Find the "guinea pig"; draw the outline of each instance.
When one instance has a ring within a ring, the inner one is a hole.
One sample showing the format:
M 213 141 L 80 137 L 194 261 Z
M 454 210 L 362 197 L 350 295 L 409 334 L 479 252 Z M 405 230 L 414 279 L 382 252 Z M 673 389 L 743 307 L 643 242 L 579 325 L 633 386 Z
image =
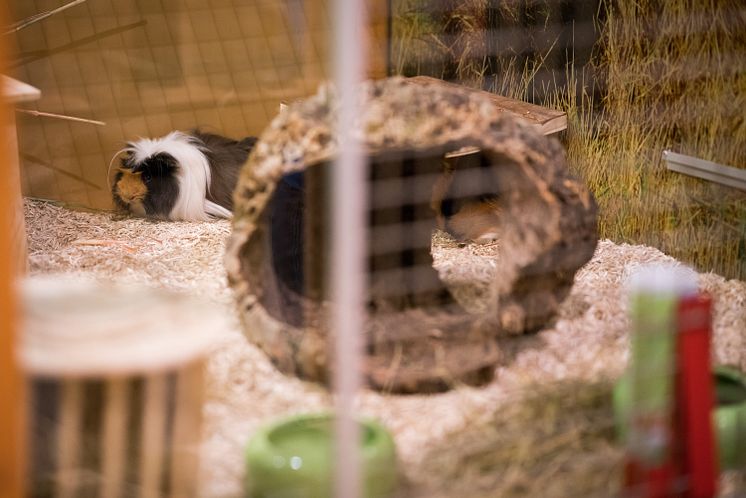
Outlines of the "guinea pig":
M 457 212 L 448 218 L 445 224 L 445 229 L 453 236 L 460 240 L 471 240 L 480 244 L 488 243 L 499 239 L 499 231 L 501 206 L 497 197 L 486 197 L 481 200 L 464 204 Z
M 481 244 L 491 242 L 499 239 L 501 208 L 500 198 L 497 192 L 500 185 L 495 185 L 493 176 L 490 171 L 491 165 L 487 159 L 472 148 L 466 148 L 463 152 L 459 151 L 446 155 L 442 174 L 438 176 L 433 186 L 430 206 L 436 214 L 437 226 L 458 240 L 465 241 L 473 241 Z
M 111 189 L 115 205 L 120 209 L 137 216 L 167 220 L 204 221 L 216 218 L 228 218 L 232 216 L 233 200 L 232 195 L 240 170 L 257 140 L 254 136 L 238 140 L 194 130 L 189 132 L 174 131 L 161 138 L 153 139 L 144 138 L 131 142 L 114 156 L 125 153 L 120 165 L 115 171 Z

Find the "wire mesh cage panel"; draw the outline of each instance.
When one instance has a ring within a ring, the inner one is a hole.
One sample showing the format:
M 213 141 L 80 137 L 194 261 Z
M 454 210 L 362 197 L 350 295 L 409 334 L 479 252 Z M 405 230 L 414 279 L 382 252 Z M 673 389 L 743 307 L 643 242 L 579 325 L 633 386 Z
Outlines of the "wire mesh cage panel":
M 132 0 L 87 1 L 13 33 L 9 38 L 17 47 L 9 66 L 12 75 L 41 89 L 41 99 L 28 109 L 103 122 L 105 125 L 22 114 L 18 116 L 23 192 L 28 196 L 65 201 L 91 208 L 110 209 L 112 205 L 107 170 L 111 159 L 127 142 L 142 137 L 160 137 L 174 130 L 189 130 L 198 128 L 238 139 L 259 134 L 283 103 L 314 94 L 320 82 L 329 77 L 330 55 L 330 35 L 329 4 L 323 0 L 270 1 L 266 0 L 191 2 L 168 0 L 152 2 Z M 370 77 L 384 75 L 386 60 L 386 6 L 370 1 L 369 16 Z M 10 2 L 11 19 L 19 21 L 60 6 L 55 2 L 38 0 Z
M 237 496 L 243 492 L 241 449 L 248 435 L 276 416 L 339 406 L 341 397 L 328 388 L 346 360 L 334 350 L 335 281 L 342 260 L 332 255 L 341 240 L 353 239 L 364 232 L 360 248 L 346 254 L 362 265 L 360 372 L 366 389 L 348 386 L 343 413 L 359 412 L 379 418 L 399 445 L 400 496 L 649 496 L 650 488 L 628 479 L 625 486 L 625 443 L 619 441 L 626 415 L 620 418 L 614 399 L 632 352 L 627 276 L 646 262 L 693 266 L 700 290 L 713 295 L 711 359 L 720 368 L 725 363 L 743 380 L 746 320 L 743 312 L 746 212 L 742 192 L 667 170 L 662 157 L 743 170 L 746 106 L 743 8 L 733 2 L 370 0 L 365 2 L 368 19 L 354 39 L 368 44 L 366 73 L 372 79 L 358 88 L 357 113 L 343 132 L 336 128 L 341 93 L 323 82 L 334 76 L 332 54 L 346 45 L 329 41 L 335 24 L 331 0 L 84 0 L 43 20 L 34 16 L 66 3 L 63 0 L 10 1 L 11 33 L 4 38 L 14 46 L 8 73 L 41 89 L 41 101 L 17 103 L 19 170 L 25 196 L 62 201 L 61 205 L 28 198 L 25 203 L 32 273 L 77 272 L 112 281 L 140 281 L 148 286 L 199 294 L 217 302 L 230 319 L 230 333 L 215 339 L 217 349 L 208 359 L 204 441 L 198 452 L 207 471 L 200 496 Z M 111 169 L 123 173 L 119 154 L 128 142 L 196 129 L 246 141 L 236 171 L 241 171 L 224 217 L 233 219 L 169 223 L 96 210 L 112 208 Z M 716 392 L 714 428 L 725 456 L 718 476 L 722 496 L 741 496 L 746 487 L 739 446 L 743 414 L 722 423 L 736 432 L 720 434 L 718 411 L 743 405 L 743 382 L 732 380 Z M 361 189 L 348 194 L 348 204 L 334 202 L 340 153 L 351 144 L 363 154 Z M 670 393 L 678 378 L 667 365 L 650 377 L 637 372 L 634 387 L 666 385 L 666 410 L 677 403 Z M 333 231 L 341 212 L 363 214 L 349 239 Z M 675 469 L 667 483 L 685 493 L 693 480 L 687 470 Z M 56 391 L 38 383 L 33 399 L 55 402 Z M 663 432 L 672 435 L 681 412 L 658 417 L 672 423 Z M 81 388 L 93 393 L 90 404 L 101 404 L 101 385 Z M 48 464 L 42 445 L 31 449 L 42 467 Z

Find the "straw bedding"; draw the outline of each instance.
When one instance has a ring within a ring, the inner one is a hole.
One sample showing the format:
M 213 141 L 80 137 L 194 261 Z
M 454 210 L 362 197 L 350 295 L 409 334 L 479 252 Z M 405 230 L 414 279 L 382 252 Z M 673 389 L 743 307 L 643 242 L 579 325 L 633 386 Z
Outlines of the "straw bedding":
M 611 382 L 622 372 L 627 360 L 627 324 L 623 281 L 639 265 L 655 262 L 678 264 L 655 248 L 601 241 L 592 260 L 579 271 L 572 291 L 555 322 L 535 335 L 503 339 L 504 359 L 493 382 L 482 389 L 459 386 L 445 394 L 398 396 L 363 391 L 358 400 L 361 413 L 377 418 L 395 435 L 403 478 L 402 496 L 609 496 L 616 488 L 621 450 L 613 444 L 611 412 L 608 399 Z M 233 312 L 231 293 L 226 284 L 222 258 L 231 223 L 154 222 L 138 219 L 119 219 L 106 212 L 77 212 L 47 202 L 26 200 L 25 210 L 29 242 L 30 273 L 72 273 L 110 281 L 126 282 L 193 293 L 224 306 L 234 322 L 231 330 L 215 338 L 215 348 L 208 363 L 208 392 L 202 461 L 202 496 L 219 497 L 240 496 L 244 444 L 257 427 L 281 415 L 330 408 L 332 399 L 324 388 L 279 374 L 260 351 L 245 341 Z M 716 361 L 746 368 L 746 283 L 703 272 L 699 277 L 701 287 L 715 298 L 714 349 Z M 440 275 L 456 285 L 470 279 L 485 284 L 499 261 L 496 247 L 457 244 L 445 237 L 435 240 L 434 255 Z M 462 299 L 476 299 L 483 293 L 478 290 Z M 732 491 L 743 480 L 728 482 Z

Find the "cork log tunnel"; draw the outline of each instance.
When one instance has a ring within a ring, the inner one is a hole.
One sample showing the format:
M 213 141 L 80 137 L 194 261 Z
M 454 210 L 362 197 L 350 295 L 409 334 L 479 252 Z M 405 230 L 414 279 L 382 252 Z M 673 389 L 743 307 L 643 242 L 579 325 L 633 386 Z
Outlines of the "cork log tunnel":
M 497 337 L 535 331 L 548 323 L 569 291 L 576 271 L 592 257 L 597 242 L 595 202 L 586 187 L 569 173 L 560 143 L 502 113 L 480 94 L 441 85 L 410 86 L 400 77 L 363 84 L 360 94 L 362 111 L 353 134 L 364 145 L 369 161 L 368 319 L 366 325 L 365 375 L 371 387 L 397 392 L 430 392 L 446 389 L 455 381 L 477 384 L 488 381 L 500 359 Z M 229 281 L 235 291 L 246 336 L 265 351 L 280 370 L 311 380 L 328 382 L 332 362 L 328 352 L 330 304 L 324 278 L 332 262 L 325 258 L 329 220 L 328 205 L 327 178 L 338 147 L 334 132 L 335 100 L 332 90 L 322 89 L 316 96 L 293 105 L 276 117 L 261 137 L 242 172 L 236 191 L 234 224 L 226 258 Z M 473 308 L 454 298 L 451 286 L 433 267 L 431 248 L 433 234 L 438 228 L 455 232 L 453 221 L 473 210 L 492 224 L 499 244 L 499 264 L 486 293 L 485 306 Z

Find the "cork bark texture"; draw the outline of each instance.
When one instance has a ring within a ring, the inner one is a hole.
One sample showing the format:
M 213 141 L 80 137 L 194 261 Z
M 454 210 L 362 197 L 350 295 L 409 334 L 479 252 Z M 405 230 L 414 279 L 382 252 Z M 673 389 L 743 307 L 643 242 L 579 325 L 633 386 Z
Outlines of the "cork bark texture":
M 569 173 L 563 148 L 556 139 L 545 136 L 495 108 L 489 100 L 480 95 L 436 83 L 420 86 L 407 85 L 401 77 L 364 83 L 360 91 L 361 114 L 351 135 L 362 143 L 371 159 L 371 178 L 395 157 L 414 156 L 442 159 L 447 152 L 477 147 L 485 164 L 480 181 L 498 199 L 499 267 L 480 312 L 470 312 L 450 297 L 446 286 L 439 282 L 431 260 L 420 266 L 421 281 L 434 283 L 435 287 L 417 298 L 391 299 L 383 292 L 375 302 L 377 285 L 385 281 L 375 271 L 371 272 L 372 311 L 365 325 L 367 350 L 364 369 L 371 387 L 400 392 L 421 392 L 445 390 L 456 382 L 479 383 L 489 380 L 500 360 L 497 338 L 536 331 L 550 322 L 571 287 L 576 271 L 592 257 L 597 241 L 595 201 L 586 187 Z M 265 129 L 241 173 L 235 195 L 235 213 L 225 261 L 246 336 L 265 351 L 281 371 L 324 383 L 330 378 L 329 330 L 328 321 L 330 305 L 323 292 L 313 296 L 291 291 L 277 275 L 272 252 L 272 199 L 282 179 L 290 174 L 327 168 L 339 150 L 334 127 L 336 101 L 332 90 L 323 86 L 316 96 L 289 106 Z M 422 177 L 426 190 L 435 196 L 441 175 L 452 175 L 456 182 L 462 173 L 444 160 L 430 161 Z M 422 263 L 422 245 L 430 245 L 429 217 L 433 231 L 441 214 L 418 212 L 418 226 L 426 229 L 409 241 L 415 263 Z M 305 234 L 318 238 L 326 218 L 316 217 L 317 223 L 306 223 Z M 384 272 L 389 291 L 401 283 L 396 273 Z M 305 246 L 305 262 L 314 257 L 314 247 Z M 439 203 L 428 197 L 423 204 L 437 207 Z M 371 203 L 376 204 L 374 188 Z

